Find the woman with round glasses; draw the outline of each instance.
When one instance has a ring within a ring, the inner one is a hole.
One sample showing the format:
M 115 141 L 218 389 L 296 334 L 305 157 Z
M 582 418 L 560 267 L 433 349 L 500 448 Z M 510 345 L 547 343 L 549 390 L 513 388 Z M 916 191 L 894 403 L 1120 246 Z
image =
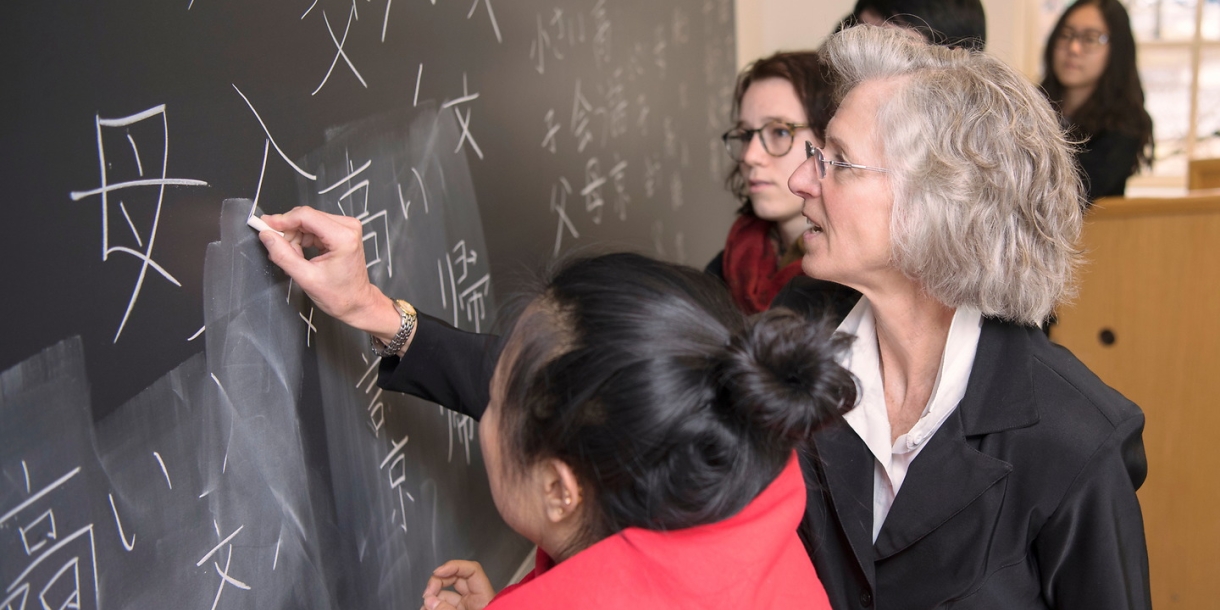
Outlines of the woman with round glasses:
M 736 125 L 722 136 L 728 154 L 736 163 L 725 184 L 740 202 L 739 216 L 731 228 L 723 251 L 713 259 L 705 270 L 725 280 L 736 304 L 747 313 L 756 313 L 768 308 L 781 289 L 801 274 L 800 261 L 802 254 L 800 237 L 807 225 L 801 214 L 802 201 L 787 189 L 787 179 L 805 158 L 799 142 L 810 140 L 821 143 L 826 124 L 833 113 L 831 85 L 826 81 L 815 51 L 781 52 L 754 62 L 739 75 L 734 96 L 733 113 Z M 825 290 L 824 294 L 834 296 L 850 291 Z M 849 304 L 840 307 L 845 314 Z
M 1077 158 L 1085 176 L 1089 203 L 1101 197 L 1124 195 L 1127 179 L 1142 166 L 1151 167 L 1153 156 L 1152 120 L 1144 107 L 1144 95 L 1136 64 L 1136 49 L 1127 11 L 1119 0 L 1083 0 L 1070 6 L 1059 19 L 1047 42 L 1044 54 L 1044 91 L 1073 129 L 1072 136 L 1082 141 Z
M 1083 195 L 1069 143 L 1052 107 L 1023 75 L 987 54 L 927 45 L 891 28 L 859 26 L 834 35 L 820 51 L 844 93 L 821 148 L 806 144 L 807 158 L 788 183 L 805 200 L 804 272 L 857 289 L 863 296 L 837 329 L 855 337 L 842 362 L 860 380 L 860 400 L 844 421 L 813 433 L 804 464 L 810 497 L 802 535 L 835 608 L 1149 608 L 1147 552 L 1136 490 L 1145 478 L 1141 409 L 1104 384 L 1066 350 L 1050 343 L 1039 327 L 1057 304 L 1070 295 L 1078 261 Z

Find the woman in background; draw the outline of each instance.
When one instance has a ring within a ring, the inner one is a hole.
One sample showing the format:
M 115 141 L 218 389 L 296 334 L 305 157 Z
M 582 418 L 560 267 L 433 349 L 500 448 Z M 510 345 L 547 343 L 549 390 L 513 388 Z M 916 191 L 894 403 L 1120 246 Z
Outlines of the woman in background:
M 833 111 L 831 84 L 826 79 L 816 51 L 780 52 L 750 64 L 738 77 L 733 104 L 734 127 L 721 136 L 727 151 L 736 164 L 726 181 L 728 188 L 740 202 L 739 215 L 730 230 L 724 249 L 705 267 L 707 272 L 725 281 L 737 306 L 750 315 L 767 309 L 782 288 L 801 274 L 801 237 L 807 222 L 801 215 L 802 200 L 788 191 L 787 179 L 804 160 L 804 152 L 795 143 L 811 139 L 820 144 Z M 839 294 L 830 289 L 822 292 L 833 296 Z M 851 307 L 848 299 L 841 314 Z
M 1144 107 L 1144 95 L 1136 63 L 1136 49 L 1127 11 L 1119 0 L 1081 0 L 1067 9 L 1052 31 L 1045 48 L 1043 90 L 1073 130 L 1072 135 L 1083 143 L 1076 156 L 1086 181 L 1088 203 L 1102 197 L 1124 195 L 1127 179 L 1142 167 L 1151 167 L 1153 156 L 1153 121 Z

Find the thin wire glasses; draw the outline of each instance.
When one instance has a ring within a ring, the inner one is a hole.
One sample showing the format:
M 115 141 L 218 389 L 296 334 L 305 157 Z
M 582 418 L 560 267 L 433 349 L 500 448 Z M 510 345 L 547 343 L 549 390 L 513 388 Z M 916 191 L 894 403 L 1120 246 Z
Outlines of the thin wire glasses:
M 1081 50 L 1086 53 L 1092 53 L 1097 51 L 1108 43 L 1109 39 L 1108 35 L 1097 30 L 1091 29 L 1081 31 L 1077 31 L 1063 26 L 1056 34 L 1055 39 L 1055 43 L 1062 48 L 1070 47 L 1073 41 L 1079 41 L 1081 46 Z
M 765 151 L 770 155 L 776 157 L 781 157 L 790 152 L 794 144 L 794 133 L 797 129 L 811 127 L 808 125 L 775 120 L 768 123 L 757 129 L 733 128 L 722 135 L 722 140 L 729 155 L 734 161 L 741 162 L 752 138 L 757 133 Z
M 858 169 L 884 173 L 889 173 L 888 169 L 855 164 L 841 161 L 830 160 L 826 159 L 822 150 L 814 146 L 811 141 L 805 141 L 805 148 L 807 159 L 811 158 L 815 159 L 815 165 L 820 179 L 825 179 L 827 174 L 827 166 L 851 169 Z

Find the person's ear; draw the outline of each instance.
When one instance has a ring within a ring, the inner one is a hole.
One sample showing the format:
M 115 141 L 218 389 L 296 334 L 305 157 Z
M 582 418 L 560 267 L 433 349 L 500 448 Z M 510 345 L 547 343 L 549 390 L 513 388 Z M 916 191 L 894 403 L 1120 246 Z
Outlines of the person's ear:
M 540 464 L 544 498 L 543 498 L 546 517 L 549 522 L 557 524 L 567 521 L 577 513 L 583 504 L 583 498 L 580 484 L 571 467 L 561 460 L 552 458 L 545 460 Z

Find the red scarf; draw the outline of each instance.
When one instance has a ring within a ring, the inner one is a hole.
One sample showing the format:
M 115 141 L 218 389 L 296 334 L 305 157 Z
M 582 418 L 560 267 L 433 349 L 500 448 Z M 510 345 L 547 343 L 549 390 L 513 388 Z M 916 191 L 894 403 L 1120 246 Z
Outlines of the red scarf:
M 735 221 L 728 235 L 722 261 L 724 276 L 735 303 L 749 315 L 766 310 L 779 292 L 791 279 L 801 274 L 800 258 L 778 269 L 778 257 L 770 232 L 776 227 L 772 222 L 763 220 L 751 215 L 742 215 Z

